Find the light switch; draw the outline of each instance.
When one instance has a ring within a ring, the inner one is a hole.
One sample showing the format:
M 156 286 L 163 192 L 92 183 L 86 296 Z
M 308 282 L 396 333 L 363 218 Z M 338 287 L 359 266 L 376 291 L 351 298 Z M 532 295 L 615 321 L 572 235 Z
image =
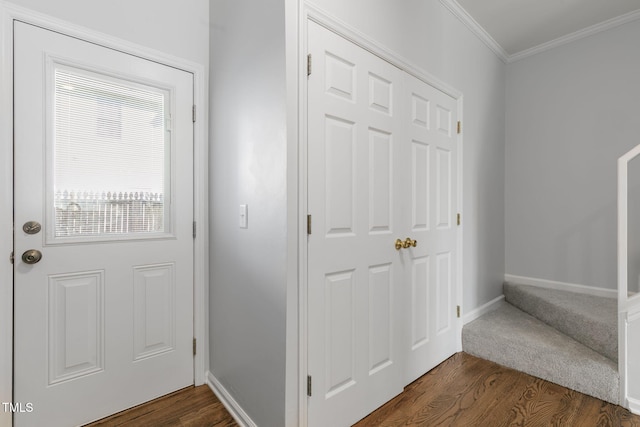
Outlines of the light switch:
M 244 229 L 248 228 L 248 205 L 244 204 L 241 204 L 239 210 L 239 227 Z

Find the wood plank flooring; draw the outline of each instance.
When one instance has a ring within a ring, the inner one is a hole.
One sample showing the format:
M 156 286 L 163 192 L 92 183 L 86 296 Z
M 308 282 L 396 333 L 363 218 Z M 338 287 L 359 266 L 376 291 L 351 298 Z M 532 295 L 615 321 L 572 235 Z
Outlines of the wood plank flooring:
M 404 392 L 356 424 L 355 427 L 442 426 L 544 426 L 613 427 L 640 426 L 640 416 L 635 416 L 625 409 L 508 368 L 459 352 L 405 388 Z M 177 426 L 201 427 L 237 425 L 207 386 L 188 388 L 89 425 L 93 426 L 156 426 L 160 427 Z
M 87 425 L 93 427 L 175 427 L 181 426 L 190 427 L 229 427 L 238 425 L 206 384 L 198 387 L 189 387 L 119 413 Z

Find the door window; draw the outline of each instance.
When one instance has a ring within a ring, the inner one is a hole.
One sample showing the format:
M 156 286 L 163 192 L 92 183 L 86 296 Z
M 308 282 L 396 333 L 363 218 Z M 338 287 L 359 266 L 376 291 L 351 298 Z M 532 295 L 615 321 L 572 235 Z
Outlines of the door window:
M 54 241 L 71 241 L 153 237 L 170 232 L 170 113 L 170 91 L 64 65 L 56 64 L 53 68 L 53 142 L 48 162 L 51 171 L 48 175 L 48 214 Z

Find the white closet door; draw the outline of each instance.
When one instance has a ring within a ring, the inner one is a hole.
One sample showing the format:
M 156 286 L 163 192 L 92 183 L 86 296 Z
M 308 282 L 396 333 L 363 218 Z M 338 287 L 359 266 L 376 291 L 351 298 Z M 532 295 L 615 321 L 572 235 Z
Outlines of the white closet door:
M 412 76 L 406 75 L 404 97 L 407 113 L 403 117 L 408 134 L 406 141 L 408 157 L 403 162 L 410 171 L 410 181 L 405 187 L 404 195 L 408 202 L 404 219 L 408 226 L 407 235 L 417 241 L 417 245 L 408 249 L 405 275 L 408 292 L 405 308 L 408 318 L 406 322 L 407 348 L 404 384 L 412 382 L 456 352 L 459 338 L 456 315 L 456 261 L 457 219 L 457 157 L 456 128 L 457 124 L 456 101 L 452 98 Z
M 15 306 L 14 383 L 15 401 L 31 403 L 33 411 L 14 414 L 14 426 L 61 426 L 80 425 L 193 384 L 193 236 L 193 125 L 191 121 L 193 78 L 189 73 L 17 21 L 15 28 L 15 258 L 14 270 Z
M 308 362 L 312 385 L 308 418 L 310 426 L 344 426 L 354 423 L 400 392 L 402 388 L 456 352 L 460 337 L 456 322 L 456 216 L 457 212 L 456 101 L 423 82 L 317 24 L 309 22 L 309 51 L 312 56 L 312 72 L 308 81 L 308 205 L 312 220 L 312 233 L 308 238 Z M 396 250 L 397 239 L 405 245 Z
M 309 77 L 308 96 L 308 167 L 309 211 L 312 215 L 312 232 L 308 241 L 309 264 L 308 295 L 309 373 L 312 377 L 312 395 L 309 400 L 309 426 L 344 426 L 352 424 L 403 390 L 402 360 L 404 347 L 400 312 L 403 308 L 403 276 L 402 253 L 394 248 L 394 240 L 399 237 L 401 184 L 404 165 L 400 164 L 401 123 L 398 119 L 401 92 L 399 84 L 403 74 L 398 69 L 314 23 L 309 24 L 309 50 L 313 59 L 313 74 Z

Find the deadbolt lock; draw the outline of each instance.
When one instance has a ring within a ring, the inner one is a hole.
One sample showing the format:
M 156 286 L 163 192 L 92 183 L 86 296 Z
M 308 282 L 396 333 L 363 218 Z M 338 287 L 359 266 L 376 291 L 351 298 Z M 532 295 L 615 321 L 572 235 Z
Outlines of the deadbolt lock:
M 35 221 L 27 221 L 23 226 L 23 231 L 27 234 L 36 234 L 40 232 L 41 230 L 41 225 L 39 222 Z

